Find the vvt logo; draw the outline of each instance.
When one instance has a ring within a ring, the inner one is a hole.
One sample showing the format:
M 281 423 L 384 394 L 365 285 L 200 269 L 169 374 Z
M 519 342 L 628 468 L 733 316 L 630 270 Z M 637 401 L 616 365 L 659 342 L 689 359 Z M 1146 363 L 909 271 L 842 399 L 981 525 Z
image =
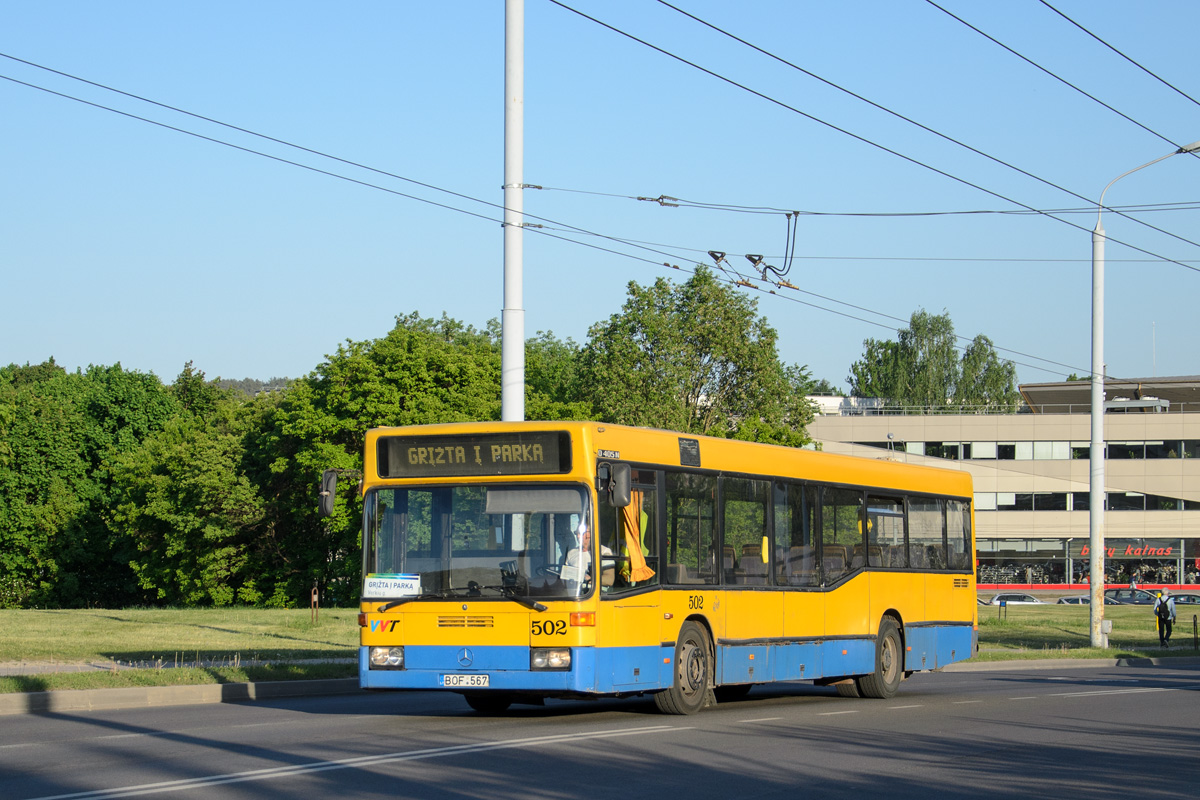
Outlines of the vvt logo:
M 393 632 L 398 620 L 370 620 L 369 625 L 370 631 L 373 633 L 377 632 L 384 633 L 388 633 Z

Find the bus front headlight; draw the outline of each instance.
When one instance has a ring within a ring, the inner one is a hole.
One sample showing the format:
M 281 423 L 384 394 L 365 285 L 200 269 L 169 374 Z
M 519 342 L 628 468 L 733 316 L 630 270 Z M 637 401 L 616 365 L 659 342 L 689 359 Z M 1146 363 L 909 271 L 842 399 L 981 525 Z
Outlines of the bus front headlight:
M 368 656 L 371 667 L 381 669 L 402 669 L 404 665 L 404 647 L 370 647 Z
M 571 650 L 567 648 L 533 648 L 530 655 L 530 664 L 531 670 L 569 670 L 571 666 Z

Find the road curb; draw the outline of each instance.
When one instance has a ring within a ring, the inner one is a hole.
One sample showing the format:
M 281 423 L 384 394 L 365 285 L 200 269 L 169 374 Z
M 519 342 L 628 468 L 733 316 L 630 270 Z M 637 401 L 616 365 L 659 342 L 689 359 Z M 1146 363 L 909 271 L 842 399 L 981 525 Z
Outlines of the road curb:
M 0 694 L 0 716 L 20 714 L 50 714 L 81 711 L 109 710 L 217 703 L 257 701 L 287 697 L 348 694 L 360 692 L 358 677 L 345 679 L 281 681 L 153 687 L 134 687 L 114 689 L 68 690 Z
M 957 662 L 942 668 L 942 672 L 1031 671 L 1070 668 L 1106 668 L 1155 666 L 1160 667 L 1189 667 L 1200 666 L 1200 658 L 1182 657 L 1164 658 L 1077 659 L 1019 659 L 1003 661 Z

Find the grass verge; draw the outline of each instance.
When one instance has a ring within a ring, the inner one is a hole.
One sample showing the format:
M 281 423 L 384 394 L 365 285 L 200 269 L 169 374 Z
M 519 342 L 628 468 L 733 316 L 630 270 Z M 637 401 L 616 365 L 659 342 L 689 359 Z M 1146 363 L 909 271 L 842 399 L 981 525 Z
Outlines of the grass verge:
M 1089 606 L 1047 605 L 1014 605 L 1006 608 L 979 606 L 979 636 L 981 652 L 974 660 L 981 661 L 1056 658 L 1096 658 L 1191 657 L 1200 656 L 1200 650 L 1194 649 L 1196 642 L 1192 617 L 1197 611 L 1179 612 L 1172 639 L 1172 648 L 1164 651 L 1159 645 L 1156 622 L 1149 606 L 1105 606 L 1105 619 L 1112 621 L 1112 632 L 1109 636 L 1109 649 L 1091 648 Z
M 243 683 L 269 681 L 335 679 L 357 677 L 357 666 L 352 663 L 323 663 L 319 664 L 272 664 L 236 667 L 200 668 L 189 667 L 44 674 L 0 677 L 0 693 L 7 693 L 162 686 Z
M 121 610 L 0 610 L 0 662 L 56 662 L 60 663 L 115 662 L 122 666 L 156 667 L 160 665 L 235 666 L 237 662 L 271 662 L 352 657 L 356 654 L 359 633 L 356 609 L 322 609 L 315 624 L 308 609 L 152 609 L 138 608 Z

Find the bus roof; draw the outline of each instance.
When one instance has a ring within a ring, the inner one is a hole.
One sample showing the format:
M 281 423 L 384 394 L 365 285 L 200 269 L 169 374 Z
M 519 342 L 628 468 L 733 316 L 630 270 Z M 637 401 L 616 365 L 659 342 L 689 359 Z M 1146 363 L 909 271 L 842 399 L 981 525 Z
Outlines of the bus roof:
M 369 460 L 372 456 L 370 442 L 386 436 L 463 435 L 533 431 L 563 431 L 585 446 L 574 458 L 576 470 L 590 470 L 597 460 L 625 461 L 635 465 L 677 467 L 751 475 L 772 476 L 948 495 L 971 498 L 972 487 L 971 475 L 964 470 L 906 464 L 884 459 L 824 453 L 806 449 L 728 439 L 656 429 L 586 421 L 506 421 L 445 423 L 370 429 L 367 434 Z

